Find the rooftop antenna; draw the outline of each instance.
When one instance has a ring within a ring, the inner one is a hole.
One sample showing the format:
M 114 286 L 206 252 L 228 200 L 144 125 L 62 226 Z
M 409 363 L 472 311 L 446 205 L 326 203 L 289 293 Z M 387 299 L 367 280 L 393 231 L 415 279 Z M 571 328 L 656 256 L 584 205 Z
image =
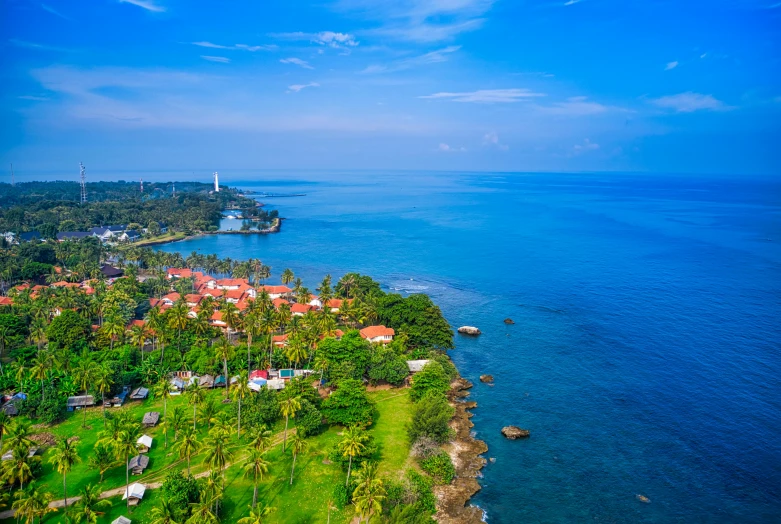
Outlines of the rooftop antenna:
M 86 193 L 86 169 L 84 165 L 80 161 L 80 185 L 81 193 L 80 197 L 82 205 L 86 203 L 87 198 Z
M 15 181 L 13 168 L 13 164 L 11 162 L 11 185 L 14 186 L 15 186 Z
M 219 187 L 218 172 L 215 171 L 213 174 L 214 182 L 214 190 L 215 192 L 219 192 Z

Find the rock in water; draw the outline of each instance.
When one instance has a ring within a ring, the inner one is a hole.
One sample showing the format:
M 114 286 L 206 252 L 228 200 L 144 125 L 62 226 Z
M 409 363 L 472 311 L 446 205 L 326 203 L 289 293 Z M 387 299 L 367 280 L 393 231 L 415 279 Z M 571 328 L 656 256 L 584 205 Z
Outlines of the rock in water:
M 515 324 L 515 322 L 510 318 L 506 318 L 505 320 L 504 318 L 504 323 L 509 325 L 511 324 Z
M 493 376 L 491 375 L 489 375 L 485 374 L 487 375 L 482 375 L 479 377 L 481 382 L 485 383 L 489 383 L 493 382 Z
M 505 426 L 501 431 L 504 436 L 509 439 L 513 440 L 521 438 L 525 438 L 530 436 L 530 431 L 522 429 L 516 426 Z
M 462 334 L 471 335 L 475 336 L 481 334 L 481 332 L 477 327 L 471 326 L 463 326 L 458 328 L 458 332 Z

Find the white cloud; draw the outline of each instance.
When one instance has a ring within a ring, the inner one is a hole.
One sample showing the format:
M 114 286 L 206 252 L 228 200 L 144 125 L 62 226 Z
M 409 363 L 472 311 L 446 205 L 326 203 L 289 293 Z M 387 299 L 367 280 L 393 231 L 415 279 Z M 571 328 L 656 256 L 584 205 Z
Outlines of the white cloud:
M 156 5 L 156 4 L 149 0 L 117 0 L 121 3 L 128 3 L 142 8 L 149 11 L 154 12 L 163 12 L 167 10 L 164 7 Z
M 448 47 L 430 52 L 414 57 L 393 61 L 389 63 L 380 65 L 370 65 L 361 72 L 365 74 L 384 73 L 394 72 L 408 69 L 419 66 L 428 64 L 444 62 L 448 60 L 448 55 L 459 50 L 462 46 L 448 46 Z
M 206 41 L 200 41 L 198 42 L 192 42 L 192 45 L 207 48 L 230 50 L 243 50 L 251 52 L 254 52 L 262 50 L 270 50 L 277 49 L 278 46 L 274 45 L 254 45 L 252 46 L 244 44 L 226 45 L 221 45 Z
M 572 150 L 572 154 L 577 155 L 592 151 L 598 150 L 600 148 L 599 144 L 593 143 L 587 138 L 585 138 L 582 144 L 577 144 L 573 146 Z
M 505 151 L 509 149 L 509 146 L 501 143 L 498 134 L 494 131 L 486 133 L 483 137 L 483 145 L 495 147 L 500 150 Z
M 449 40 L 461 33 L 477 30 L 484 24 L 485 20 L 482 16 L 492 8 L 494 0 L 341 0 L 336 3 L 337 9 L 357 14 L 373 22 L 379 22 L 381 27 L 365 32 L 369 34 L 374 34 L 402 40 L 421 42 L 432 42 Z
M 604 105 L 588 100 L 585 96 L 569 97 L 565 102 L 554 103 L 548 106 L 539 106 L 538 109 L 543 113 L 560 116 L 588 116 L 603 113 L 611 109 Z
M 679 62 L 677 61 L 670 61 L 672 62 L 668 62 L 665 67 L 665 71 L 671 70 L 675 68 L 679 65 Z
M 720 111 L 734 109 L 710 95 L 691 92 L 680 93 L 680 94 L 665 96 L 650 100 L 650 102 L 658 107 L 665 109 L 670 109 L 682 113 L 694 112 L 699 110 Z
M 27 95 L 22 95 L 17 97 L 17 98 L 25 100 L 36 101 L 46 101 L 50 100 L 49 98 L 41 96 Z
M 8 42 L 17 47 L 46 51 L 67 52 L 72 51 L 69 49 L 52 46 L 14 39 L 9 39 Z
M 465 152 L 467 148 L 463 147 L 452 147 L 449 145 L 445 143 L 440 143 L 437 149 L 438 151 L 451 153 L 452 152 Z
M 514 89 L 501 89 L 479 90 L 471 92 L 441 92 L 430 95 L 418 97 L 425 99 L 445 99 L 457 102 L 486 103 L 509 103 L 516 102 L 532 98 L 545 96 L 544 94 L 534 92 L 528 89 Z
M 702 53 L 699 58 L 702 59 L 706 58 L 707 57 L 707 53 Z
M 322 31 L 314 33 L 299 32 L 281 33 L 273 33 L 268 36 L 285 40 L 300 40 L 309 41 L 316 44 L 335 48 L 352 47 L 360 45 L 353 34 L 329 31 Z
M 308 69 L 314 69 L 309 63 L 301 59 L 294 57 L 290 57 L 292 58 L 280 59 L 280 63 L 297 65 L 303 68 Z
M 45 4 L 41 4 L 41 8 L 49 13 L 61 18 L 65 20 L 72 21 L 72 18 L 69 17 L 61 13 L 50 6 L 49 6 Z
M 583 0 L 569 0 L 562 5 L 566 6 L 570 6 L 578 3 L 582 1 Z
M 310 82 L 312 83 L 302 84 L 296 84 L 288 86 L 288 91 L 291 92 L 298 92 L 306 88 L 313 87 L 319 87 L 320 85 L 321 84 L 314 82 Z
M 221 63 L 230 63 L 231 61 L 230 59 L 225 57 L 215 56 L 201 55 L 201 58 L 208 61 L 212 62 Z

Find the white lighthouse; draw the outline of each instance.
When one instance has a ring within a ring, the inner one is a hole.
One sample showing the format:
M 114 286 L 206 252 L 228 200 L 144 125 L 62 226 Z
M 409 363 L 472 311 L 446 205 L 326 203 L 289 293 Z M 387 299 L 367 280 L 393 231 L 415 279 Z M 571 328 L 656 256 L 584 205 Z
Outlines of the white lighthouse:
M 218 172 L 214 172 L 213 174 L 214 182 L 214 190 L 215 192 L 219 192 L 219 185 L 218 176 Z

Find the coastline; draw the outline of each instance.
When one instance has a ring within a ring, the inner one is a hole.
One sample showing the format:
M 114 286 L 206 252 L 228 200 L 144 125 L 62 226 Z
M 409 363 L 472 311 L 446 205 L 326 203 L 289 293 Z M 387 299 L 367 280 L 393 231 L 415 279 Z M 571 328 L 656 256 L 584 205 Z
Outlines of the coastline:
M 474 384 L 460 376 L 452 382 L 448 397 L 450 405 L 454 407 L 456 411 L 449 425 L 455 431 L 455 438 L 442 447 L 450 456 L 456 471 L 456 478 L 448 485 L 435 487 L 434 492 L 437 499 L 437 511 L 434 517 L 438 522 L 448 524 L 475 524 L 483 522 L 483 512 L 480 508 L 468 504 L 472 496 L 482 488 L 477 480 L 481 470 L 487 462 L 481 455 L 489 450 L 486 443 L 473 437 L 470 430 L 475 426 L 470 420 L 473 415 L 469 410 L 476 408 L 478 403 L 471 401 L 465 401 L 464 398 L 469 396 L 469 390 Z
M 168 238 L 148 241 L 135 244 L 140 247 L 145 247 L 172 243 L 190 240 L 209 235 L 234 234 L 262 234 L 260 235 L 280 233 L 283 218 L 278 218 L 273 226 L 266 230 L 230 231 L 223 231 L 201 232 L 191 235 L 179 238 Z

